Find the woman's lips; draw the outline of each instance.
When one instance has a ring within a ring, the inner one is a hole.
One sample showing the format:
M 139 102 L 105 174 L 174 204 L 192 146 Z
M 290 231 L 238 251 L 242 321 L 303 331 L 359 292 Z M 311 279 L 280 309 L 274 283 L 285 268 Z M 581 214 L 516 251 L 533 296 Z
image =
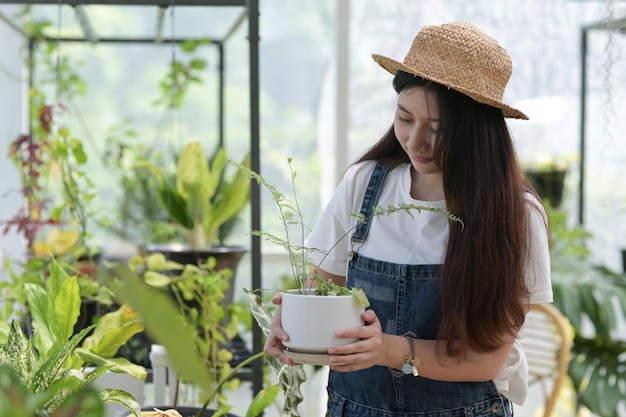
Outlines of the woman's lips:
M 424 164 L 425 163 L 430 163 L 432 160 L 432 158 L 421 156 L 414 155 L 411 157 L 415 162 Z

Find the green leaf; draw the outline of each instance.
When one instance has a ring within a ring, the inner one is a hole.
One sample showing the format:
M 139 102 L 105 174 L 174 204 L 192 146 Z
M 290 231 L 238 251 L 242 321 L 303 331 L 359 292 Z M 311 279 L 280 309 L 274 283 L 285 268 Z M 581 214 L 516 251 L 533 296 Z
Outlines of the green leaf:
M 26 337 L 23 331 L 17 322 L 14 319 L 11 323 L 11 327 L 6 345 L 0 345 L 0 364 L 5 364 L 13 368 L 18 373 L 20 380 L 25 381 L 30 373 L 36 362 L 35 354 L 28 339 Z
M 250 290 L 244 289 L 244 291 L 248 296 L 248 301 L 250 308 L 252 314 L 254 318 L 266 337 L 269 335 L 271 329 L 272 323 L 272 315 L 263 303 L 262 298 L 257 294 Z
M 153 287 L 158 288 L 166 288 L 172 283 L 172 279 L 168 276 L 159 272 L 153 271 L 146 271 L 144 274 L 144 279 L 147 284 Z
M 57 377 L 65 362 L 72 354 L 78 345 L 95 326 L 95 324 L 84 329 L 73 337 L 63 345 L 57 344 L 52 347 L 49 351 L 44 352 L 40 352 L 40 366 L 29 375 L 25 385 L 30 392 L 41 392 L 51 385 Z
M 354 295 L 357 299 L 360 305 L 364 308 L 370 307 L 370 303 L 364 290 L 360 288 L 352 288 L 352 291 Z
M 144 330 L 143 320 L 128 306 L 124 304 L 116 310 L 103 315 L 98 321 L 98 324 L 94 330 L 93 334 L 86 338 L 83 343 L 82 347 L 97 355 L 107 358 L 115 357 L 120 347 L 126 343 L 134 335 Z
M 169 187 L 159 189 L 158 193 L 159 201 L 172 219 L 180 224 L 187 229 L 192 229 L 194 225 L 193 217 L 190 217 L 187 202 L 184 197 L 175 190 Z
M 51 417 L 82 417 L 86 416 L 93 417 L 105 417 L 105 409 L 104 404 L 97 390 L 92 387 L 84 387 L 66 397 L 50 416 Z
M 60 291 L 55 298 L 51 300 L 54 306 L 54 315 L 56 326 L 55 330 L 58 331 L 56 341 L 63 342 L 69 339 L 72 335 L 74 331 L 74 327 L 80 314 L 81 298 L 77 277 L 74 276 L 67 279 L 62 283 Z M 48 321 L 52 318 L 48 316 Z M 53 268 L 52 273 L 55 273 Z
M 116 403 L 121 405 L 125 407 L 130 411 L 136 416 L 139 417 L 141 412 L 141 408 L 139 404 L 133 396 L 127 392 L 122 390 L 112 389 L 105 389 L 100 392 L 100 396 L 102 400 L 106 403 Z
M 48 304 L 49 304 L 48 295 L 44 289 L 39 284 L 25 283 L 24 288 L 29 308 L 32 326 L 34 331 L 37 336 L 37 343 L 40 350 L 47 351 L 57 341 L 58 333 L 53 329 L 57 326 L 54 323 L 55 317 L 50 314 Z
M 79 165 L 82 165 L 86 163 L 88 159 L 87 155 L 84 150 L 82 143 L 77 139 L 72 139 L 71 141 L 70 139 L 70 144 L 72 153 L 76 161 Z
M 218 173 L 212 172 L 207 161 L 200 142 L 195 141 L 187 144 L 179 157 L 176 181 L 176 189 L 186 203 L 187 216 L 195 222 L 201 224 L 210 208 L 210 199 L 216 191 L 219 184 L 221 172 Z
M 105 371 L 109 371 L 117 373 L 125 373 L 139 380 L 145 380 L 147 376 L 146 369 L 142 366 L 133 363 L 124 358 L 106 358 L 95 354 L 87 349 L 81 348 L 76 348 L 75 353 L 84 363 L 88 363 L 98 367 L 97 369 L 102 369 Z
M 268 407 L 273 404 L 277 397 L 280 391 L 279 385 L 272 385 L 268 387 L 263 389 L 257 393 L 249 407 L 246 413 L 246 417 L 255 417 L 259 415 Z
M 0 364 L 0 415 L 10 417 L 34 416 L 36 410 L 42 406 L 46 401 L 49 396 L 39 395 L 29 395 L 26 391 L 23 382 L 11 366 L 4 364 Z
M 303 400 L 303 396 L 301 392 L 301 386 L 306 380 L 306 374 L 302 366 L 287 366 L 274 357 L 268 357 L 267 360 L 274 373 L 278 376 L 278 384 L 285 397 L 283 407 L 283 414 L 286 416 L 296 417 L 300 416 L 297 410 L 299 405 Z M 257 323 L 262 330 L 266 337 L 270 333 L 271 327 L 272 315 L 264 305 L 260 296 L 254 292 L 243 289 L 248 296 L 248 300 L 251 311 Z
M 117 281 L 103 275 L 103 278 L 118 298 L 129 305 L 142 316 L 148 333 L 156 343 L 163 345 L 168 353 L 168 358 L 182 379 L 198 386 L 207 393 L 213 393 L 215 387 L 213 378 L 210 372 L 207 372 L 206 365 L 201 361 L 195 348 L 195 338 L 193 330 L 185 324 L 184 318 L 180 314 L 177 307 L 170 298 L 164 293 L 146 285 L 131 271 L 119 265 L 112 268 L 113 272 L 121 281 Z
M 620 341 L 614 341 L 608 338 L 595 338 L 591 339 L 576 336 L 574 340 L 573 355 L 568 372 L 576 389 L 581 403 L 594 413 L 604 417 L 618 417 L 617 404 L 626 397 L 626 342 Z

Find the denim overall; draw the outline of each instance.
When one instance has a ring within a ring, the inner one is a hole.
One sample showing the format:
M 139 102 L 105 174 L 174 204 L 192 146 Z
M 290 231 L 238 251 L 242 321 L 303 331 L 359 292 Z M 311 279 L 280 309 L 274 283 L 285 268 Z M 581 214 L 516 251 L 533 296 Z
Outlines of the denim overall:
M 347 373 L 330 371 L 328 387 L 328 402 L 327 417 L 406 417 L 410 416 L 431 417 L 511 417 L 513 413 L 510 401 L 498 393 L 493 382 L 445 382 L 432 380 L 419 376 L 408 375 L 399 377 L 393 375 L 385 366 L 375 366 L 368 369 Z M 440 320 L 439 309 L 439 265 L 409 265 L 389 263 L 357 255 L 358 246 L 365 241 L 369 227 L 368 222 L 358 224 L 352 239 L 352 249 L 350 253 L 347 280 L 348 287 L 359 287 L 364 289 L 381 323 L 384 333 L 398 335 L 413 332 L 418 338 L 435 340 Z M 361 211 L 368 219 L 375 205 L 389 168 L 378 163 L 372 175 L 362 203 Z

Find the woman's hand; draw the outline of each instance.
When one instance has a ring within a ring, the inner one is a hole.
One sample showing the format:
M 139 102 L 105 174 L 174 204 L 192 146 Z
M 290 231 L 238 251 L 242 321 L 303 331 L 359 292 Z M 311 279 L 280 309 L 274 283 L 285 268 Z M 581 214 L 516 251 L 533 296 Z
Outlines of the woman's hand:
M 272 319 L 272 324 L 271 329 L 264 346 L 264 351 L 267 355 L 278 358 L 282 362 L 289 365 L 295 365 L 295 363 L 284 354 L 285 347 L 282 342 L 290 340 L 288 334 L 282 329 L 281 322 L 281 315 L 282 293 L 278 293 L 272 298 L 272 303 L 278 307 Z
M 330 359 L 330 368 L 335 371 L 343 372 L 354 371 L 368 368 L 380 363 L 385 354 L 385 343 L 384 336 L 381 325 L 376 314 L 373 310 L 367 310 L 361 316 L 364 322 L 364 326 L 337 331 L 335 335 L 339 338 L 356 338 L 361 340 L 344 345 L 334 346 L 329 349 Z

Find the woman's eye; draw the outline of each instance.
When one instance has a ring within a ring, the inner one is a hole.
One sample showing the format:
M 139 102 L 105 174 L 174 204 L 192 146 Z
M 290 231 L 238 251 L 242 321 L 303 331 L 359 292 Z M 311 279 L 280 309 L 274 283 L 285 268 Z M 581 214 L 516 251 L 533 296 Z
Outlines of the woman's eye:
M 399 114 L 397 114 L 397 117 L 399 121 L 405 122 L 409 122 L 410 120 L 407 118 L 406 118 Z

